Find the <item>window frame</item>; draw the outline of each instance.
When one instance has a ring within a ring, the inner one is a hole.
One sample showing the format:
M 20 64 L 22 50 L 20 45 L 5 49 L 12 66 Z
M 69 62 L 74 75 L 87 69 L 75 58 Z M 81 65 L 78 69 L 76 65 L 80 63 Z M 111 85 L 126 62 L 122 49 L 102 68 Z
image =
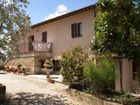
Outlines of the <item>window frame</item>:
M 84 36 L 82 34 L 82 23 L 80 21 L 79 23 L 75 23 L 71 24 L 71 34 L 72 38 L 80 37 Z
M 42 42 L 45 43 L 47 42 L 47 31 L 43 31 L 45 32 L 42 32 Z

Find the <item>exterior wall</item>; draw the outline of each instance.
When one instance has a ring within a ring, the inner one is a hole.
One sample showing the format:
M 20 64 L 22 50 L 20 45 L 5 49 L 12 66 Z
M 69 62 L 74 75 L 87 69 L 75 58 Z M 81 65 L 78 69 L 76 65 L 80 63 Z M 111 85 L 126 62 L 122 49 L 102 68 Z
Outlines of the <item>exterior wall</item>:
M 79 45 L 83 47 L 86 51 L 88 51 L 90 42 L 94 33 L 94 9 L 91 9 L 74 15 L 69 16 L 53 22 L 48 23 L 44 25 L 39 26 L 35 28 L 32 28 L 31 32 L 26 36 L 25 36 L 23 40 L 20 40 L 19 45 L 23 44 L 21 45 L 25 47 L 20 47 L 20 52 L 23 52 L 19 59 L 19 61 L 28 65 L 31 64 L 30 67 L 32 73 L 41 73 L 43 72 L 40 67 L 40 60 L 44 60 L 49 57 L 53 57 L 51 58 L 56 59 L 60 58 L 62 52 L 63 52 L 72 47 Z M 42 52 L 37 52 L 39 54 L 35 54 L 34 55 L 35 52 L 28 52 L 29 46 L 29 37 L 33 35 L 34 35 L 34 41 L 37 42 L 41 42 L 42 40 L 42 32 L 45 32 L 43 31 L 47 31 L 47 40 L 48 44 L 50 41 L 52 44 L 51 49 L 53 49 L 49 52 L 43 50 L 44 55 Z M 80 37 L 72 38 L 71 31 L 71 24 L 73 24 L 74 23 L 82 23 L 82 37 Z M 12 59 L 14 60 L 8 61 L 11 62 L 16 62 L 16 59 Z M 30 59 L 29 55 L 33 55 L 31 54 L 34 54 L 31 58 Z
M 44 52 L 34 52 L 36 53 L 26 54 L 25 54 L 19 57 L 15 57 L 10 59 L 9 60 L 6 64 L 6 66 L 16 66 L 16 68 L 18 64 L 22 64 L 26 66 L 28 71 L 27 72 L 31 74 L 35 74 L 33 73 L 38 74 L 44 73 L 42 69 L 40 68 L 41 66 L 40 60 L 46 60 L 46 59 L 51 57 L 52 56 L 51 53 L 47 53 L 47 54 Z
M 18 66 L 16 65 L 21 64 L 26 65 L 27 69 L 27 72 L 32 73 L 34 73 L 34 66 L 35 68 L 34 64 L 35 66 L 34 57 L 21 57 L 19 58 L 13 58 L 9 60 L 6 64 L 6 66 Z
M 31 33 L 28 35 L 34 35 L 34 40 L 37 41 L 41 41 L 42 37 L 42 32 L 47 31 L 47 40 L 48 42 L 52 42 L 53 46 L 53 58 L 56 58 L 61 55 L 61 53 L 72 47 L 77 45 L 81 45 L 84 49 L 88 50 L 88 47 L 93 35 L 94 35 L 94 10 L 92 9 L 75 15 L 73 15 L 69 17 L 65 18 L 49 23 L 45 25 L 40 26 L 36 28 L 33 28 Z M 80 22 L 82 23 L 82 31 L 83 35 L 82 37 L 72 38 L 71 35 L 71 24 L 76 23 L 77 23 Z
M 115 68 L 115 89 L 116 91 L 120 91 L 121 89 L 121 75 L 120 71 L 121 73 L 120 61 L 117 59 L 114 60 Z
M 116 73 L 115 88 L 117 91 L 124 90 L 139 91 L 140 91 L 140 84 L 139 86 L 138 81 L 134 80 L 133 77 L 133 70 L 132 72 L 133 68 L 132 61 L 131 61 L 127 59 L 120 59 L 120 62 L 119 61 L 118 59 L 114 61 L 115 63 Z M 121 66 L 123 67 L 120 67 L 120 64 L 121 62 Z
M 126 59 L 123 59 L 122 62 L 122 86 L 123 90 L 127 90 L 131 89 L 131 84 L 132 76 L 131 78 L 132 70 L 132 62 Z

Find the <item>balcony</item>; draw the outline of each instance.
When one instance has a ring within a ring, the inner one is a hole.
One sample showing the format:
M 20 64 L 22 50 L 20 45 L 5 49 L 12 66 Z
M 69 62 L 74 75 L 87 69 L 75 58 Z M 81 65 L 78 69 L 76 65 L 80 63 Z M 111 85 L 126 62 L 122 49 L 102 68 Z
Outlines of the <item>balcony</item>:
M 36 41 L 31 41 L 33 42 L 25 43 L 18 44 L 18 48 L 19 56 L 22 57 L 20 56 L 24 57 L 28 55 L 29 56 L 39 56 L 41 54 L 47 54 L 51 55 L 52 51 L 52 43 L 48 42 L 47 43 Z

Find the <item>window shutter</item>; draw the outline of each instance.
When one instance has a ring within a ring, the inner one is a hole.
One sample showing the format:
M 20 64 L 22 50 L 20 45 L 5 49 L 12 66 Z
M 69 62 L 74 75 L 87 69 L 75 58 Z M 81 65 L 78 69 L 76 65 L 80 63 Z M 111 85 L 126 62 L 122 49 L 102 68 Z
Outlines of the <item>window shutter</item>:
M 72 38 L 82 36 L 82 25 L 81 27 L 82 23 L 75 23 L 71 25 L 71 28 Z
M 47 42 L 47 32 L 42 32 L 42 42 Z
M 78 23 L 77 25 L 78 29 L 77 27 L 78 34 L 77 32 L 78 36 L 82 36 L 82 23 Z
M 77 37 L 77 23 L 75 23 L 74 26 L 74 37 Z
M 71 28 L 72 38 L 76 37 L 75 36 L 74 27 L 75 27 L 73 23 L 71 26 Z

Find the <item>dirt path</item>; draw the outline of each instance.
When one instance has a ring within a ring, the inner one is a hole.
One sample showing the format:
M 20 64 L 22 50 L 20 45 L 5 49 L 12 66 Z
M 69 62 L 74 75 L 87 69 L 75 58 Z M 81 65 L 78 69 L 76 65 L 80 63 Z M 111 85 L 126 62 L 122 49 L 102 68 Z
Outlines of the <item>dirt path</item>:
M 65 85 L 59 83 L 55 83 L 53 84 L 49 83 L 45 80 L 38 79 L 36 78 L 31 78 L 27 76 L 18 75 L 10 74 L 0 74 L 0 83 L 6 85 L 6 89 L 7 95 L 6 99 L 4 102 L 0 102 L 0 105 L 80 105 L 80 101 L 79 103 L 78 100 L 75 100 L 74 97 L 69 96 L 66 91 L 66 90 L 68 87 L 69 86 Z

